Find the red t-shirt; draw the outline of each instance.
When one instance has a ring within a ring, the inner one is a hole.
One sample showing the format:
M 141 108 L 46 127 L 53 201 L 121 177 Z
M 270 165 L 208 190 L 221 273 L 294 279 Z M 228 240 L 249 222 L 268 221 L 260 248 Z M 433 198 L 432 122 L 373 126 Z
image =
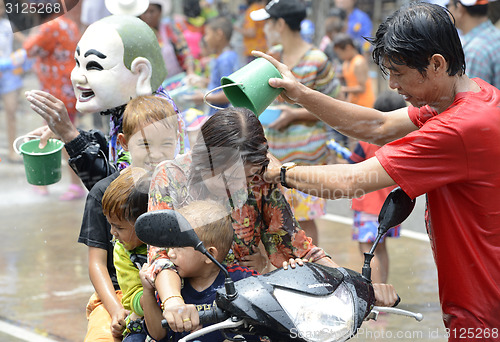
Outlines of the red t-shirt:
M 500 188 L 500 90 L 479 79 L 474 79 L 482 91 L 459 93 L 450 107 L 440 115 L 427 106 L 421 108 L 409 107 L 409 117 L 420 129 L 386 145 L 376 152 L 376 157 L 394 181 L 412 198 L 427 193 L 427 227 L 438 272 L 439 291 L 445 326 L 450 329 L 450 341 L 478 340 L 480 336 L 482 341 L 499 341 L 500 334 Z M 496 335 L 491 335 L 492 329 L 496 329 Z

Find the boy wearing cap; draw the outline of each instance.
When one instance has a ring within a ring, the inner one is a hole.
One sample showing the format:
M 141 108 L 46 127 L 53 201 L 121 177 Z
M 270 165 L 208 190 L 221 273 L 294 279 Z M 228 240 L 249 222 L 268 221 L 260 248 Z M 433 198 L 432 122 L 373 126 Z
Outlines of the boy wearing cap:
M 340 88 L 340 83 L 335 75 L 335 71 L 324 52 L 304 40 L 300 33 L 301 22 L 306 18 L 306 6 L 301 0 L 273 0 L 263 9 L 251 12 L 250 17 L 255 21 L 265 20 L 264 30 L 268 44 L 271 48 L 268 53 L 291 68 L 293 75 L 303 84 L 309 87 L 329 96 L 336 96 Z M 326 164 L 329 153 L 326 147 L 328 132 L 325 124 L 316 118 L 304 108 L 283 103 L 278 106 L 281 111 L 280 116 L 273 122 L 265 127 L 270 152 L 284 163 L 290 162 L 305 165 L 317 165 Z M 314 220 L 324 215 L 326 200 L 293 190 L 286 193 L 287 198 L 302 229 L 312 238 L 314 243 L 318 245 L 318 234 L 316 225 Z
M 500 29 L 496 28 L 488 18 L 488 0 L 450 0 L 447 7 L 454 16 L 457 28 L 461 30 L 462 36 L 462 43 L 466 60 L 467 74 L 470 77 L 478 77 L 496 87 L 500 87 Z

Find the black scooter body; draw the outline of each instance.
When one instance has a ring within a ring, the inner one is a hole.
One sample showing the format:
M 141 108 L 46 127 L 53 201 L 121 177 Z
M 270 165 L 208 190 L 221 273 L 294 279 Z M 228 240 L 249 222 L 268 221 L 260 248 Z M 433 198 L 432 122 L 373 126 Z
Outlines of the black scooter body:
M 262 275 L 237 281 L 235 285 L 238 295 L 234 300 L 229 300 L 226 296 L 225 289 L 220 289 L 217 294 L 216 301 L 218 308 L 230 313 L 234 316 L 247 319 L 250 324 L 255 328 L 255 334 L 268 336 L 273 340 L 283 340 L 283 336 L 291 336 L 295 328 L 294 324 L 274 296 L 274 288 L 280 288 L 315 296 L 326 296 L 332 294 L 343 281 L 356 298 L 354 312 L 359 313 L 355 320 L 355 327 L 358 328 L 373 307 L 375 299 L 372 285 L 358 273 L 348 269 L 340 268 L 333 268 L 313 263 L 305 263 L 303 267 L 285 270 L 281 269 Z M 295 341 L 303 341 L 298 336 Z

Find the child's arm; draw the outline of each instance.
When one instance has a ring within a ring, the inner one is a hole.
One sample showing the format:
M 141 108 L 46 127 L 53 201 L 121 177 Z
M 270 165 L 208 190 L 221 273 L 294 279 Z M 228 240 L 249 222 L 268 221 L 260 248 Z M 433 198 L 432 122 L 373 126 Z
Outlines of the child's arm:
M 128 314 L 128 310 L 125 310 L 117 296 L 107 269 L 107 251 L 103 249 L 94 247 L 89 247 L 89 276 L 98 296 L 111 317 L 112 323 L 110 328 L 114 337 L 120 338 L 125 326 L 125 319 Z
M 161 340 L 166 336 L 167 332 L 161 325 L 161 322 L 163 318 L 161 309 L 157 302 L 155 294 L 155 290 L 154 286 L 150 280 L 149 281 L 148 270 L 149 264 L 144 264 L 142 268 L 139 273 L 143 287 L 143 295 L 141 299 L 141 305 L 143 309 L 144 313 L 144 317 L 147 327 L 148 332 L 151 337 L 156 340 Z
M 156 276 L 155 285 L 163 307 L 163 316 L 167 321 L 171 329 L 176 332 L 191 331 L 197 329 L 199 325 L 199 316 L 196 307 L 193 305 L 185 304 L 180 292 L 181 286 L 181 279 L 175 271 L 168 269 L 164 269 Z
M 125 309 L 137 314 L 139 317 L 143 317 L 143 311 L 140 305 L 140 297 L 142 296 L 143 290 L 138 268 L 133 264 L 127 251 L 120 242 L 116 242 L 114 248 L 114 263 L 116 270 L 118 282 L 123 293 L 122 302 Z

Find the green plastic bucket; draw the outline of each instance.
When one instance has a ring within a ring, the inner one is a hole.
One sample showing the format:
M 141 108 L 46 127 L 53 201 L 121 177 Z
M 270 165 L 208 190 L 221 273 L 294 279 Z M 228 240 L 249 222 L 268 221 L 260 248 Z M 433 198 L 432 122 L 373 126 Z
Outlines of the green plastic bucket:
M 221 78 L 221 86 L 210 91 L 209 93 L 221 88 L 230 102 L 235 107 L 241 107 L 248 108 L 258 116 L 278 97 L 283 90 L 282 88 L 273 88 L 268 84 L 269 78 L 282 78 L 280 73 L 273 64 L 263 58 L 257 58 L 232 74 Z M 217 108 L 209 104 L 212 107 Z
M 54 139 L 50 139 L 47 144 L 43 149 L 39 148 L 40 139 L 31 140 L 21 144 L 18 151 L 16 146 L 19 140 L 27 137 L 23 136 L 16 139 L 14 143 L 14 148 L 16 152 L 22 155 L 24 163 L 27 180 L 29 184 L 40 186 L 53 184 L 57 182 L 61 179 L 61 168 L 62 148 L 64 147 L 64 143 L 59 140 Z

